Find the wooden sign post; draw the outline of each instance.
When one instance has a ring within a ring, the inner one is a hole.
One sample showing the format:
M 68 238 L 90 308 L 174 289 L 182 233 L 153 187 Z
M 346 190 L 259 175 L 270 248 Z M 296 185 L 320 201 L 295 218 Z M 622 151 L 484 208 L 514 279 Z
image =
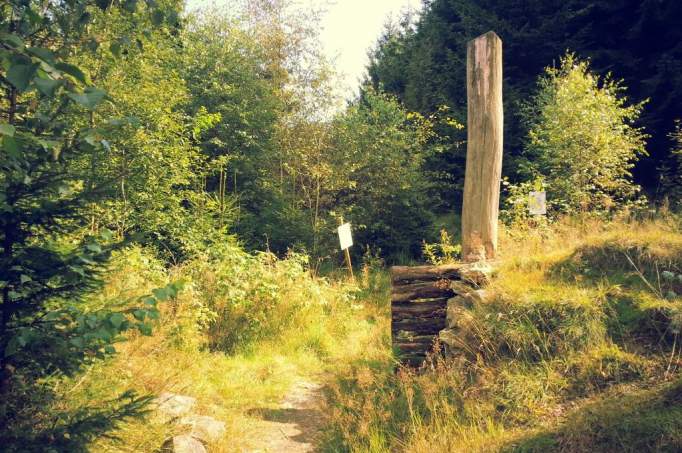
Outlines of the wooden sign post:
M 340 247 L 344 252 L 346 264 L 352 281 L 354 278 L 349 248 L 353 245 L 351 231 L 350 223 L 344 223 L 342 217 L 340 220 L 340 225 L 337 230 L 339 237 Z
M 491 31 L 469 42 L 467 46 L 467 155 L 462 213 L 462 254 L 464 261 L 471 262 L 495 258 L 497 246 L 497 233 L 503 146 L 502 60 L 502 43 L 499 37 Z

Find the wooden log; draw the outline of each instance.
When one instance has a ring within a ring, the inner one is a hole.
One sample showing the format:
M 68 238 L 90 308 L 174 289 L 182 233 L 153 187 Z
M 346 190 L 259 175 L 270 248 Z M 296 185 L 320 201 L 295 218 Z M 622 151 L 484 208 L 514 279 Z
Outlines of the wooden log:
M 418 340 L 411 341 L 408 339 L 397 341 L 396 340 L 393 344 L 400 347 L 405 344 L 410 345 L 421 345 L 422 348 L 427 348 L 433 345 L 437 338 L 437 336 L 433 335 L 428 335 L 428 340 Z
M 392 343 L 402 364 L 414 367 L 420 367 L 427 356 L 433 349 L 440 331 L 446 327 L 447 308 L 448 300 L 456 294 L 465 294 L 473 291 L 476 285 L 469 285 L 467 276 L 471 273 L 471 266 L 464 263 L 444 266 L 424 266 L 410 267 L 396 266 L 391 269 L 393 285 L 391 309 L 391 323 Z
M 446 313 L 442 313 L 440 316 L 426 317 L 412 317 L 400 318 L 393 320 L 392 318 L 392 324 L 393 330 L 403 330 L 415 332 L 417 328 L 430 325 L 435 325 L 439 326 L 446 323 Z
M 392 306 L 392 313 L 402 313 L 418 315 L 438 311 L 447 308 L 447 304 L 448 298 L 441 298 L 425 301 L 393 303 Z
M 448 280 L 442 279 L 434 281 L 413 283 L 403 286 L 394 287 L 391 296 L 392 303 L 408 302 L 420 299 L 438 299 L 452 297 L 455 293 L 450 287 Z
M 391 267 L 391 275 L 393 287 L 405 285 L 418 281 L 422 282 L 429 281 L 434 281 L 444 279 L 448 279 L 452 280 L 460 278 L 460 271 L 464 265 L 462 264 L 450 264 L 452 265 L 432 266 L 395 266 Z
M 403 330 L 411 332 L 418 335 L 428 335 L 426 334 L 437 335 L 446 325 L 446 321 L 444 318 L 440 320 L 417 321 L 406 320 L 404 321 L 392 322 L 392 333 Z
M 447 314 L 444 312 L 438 317 L 426 317 L 422 318 L 410 317 L 392 317 L 391 321 L 393 326 L 392 331 L 398 331 L 403 330 L 414 334 L 418 334 L 417 329 L 426 330 L 430 333 L 434 333 L 428 328 L 432 325 L 434 329 L 442 329 L 447 323 L 445 319 Z
M 502 42 L 494 32 L 489 32 L 469 42 L 467 46 L 467 153 L 462 214 L 462 257 L 469 262 L 495 258 L 497 246 L 497 232 L 503 144 L 502 64 Z
M 425 352 L 431 349 L 435 340 L 434 336 L 433 341 L 426 343 L 407 343 L 409 342 L 401 343 L 396 343 L 396 345 L 401 351 L 408 352 L 412 351 L 416 352 L 420 351 Z
M 442 306 L 435 308 L 431 308 L 428 310 L 418 311 L 403 309 L 405 310 L 392 310 L 392 318 L 415 318 L 413 319 L 422 318 L 435 318 L 442 317 L 447 310 L 447 306 Z
M 416 315 L 408 313 L 392 313 L 391 317 L 392 321 L 397 322 L 405 320 L 431 320 L 435 321 L 442 318 L 446 317 L 447 311 L 444 307 L 444 309 L 423 314 Z
M 393 335 L 393 342 L 394 344 L 402 342 L 415 342 L 428 343 L 432 342 L 435 336 L 431 334 L 422 335 L 411 332 L 405 331 L 396 331 L 397 335 Z
M 414 351 L 412 352 L 404 352 L 400 354 L 401 359 L 405 360 L 414 359 L 419 359 L 424 360 L 429 351 Z

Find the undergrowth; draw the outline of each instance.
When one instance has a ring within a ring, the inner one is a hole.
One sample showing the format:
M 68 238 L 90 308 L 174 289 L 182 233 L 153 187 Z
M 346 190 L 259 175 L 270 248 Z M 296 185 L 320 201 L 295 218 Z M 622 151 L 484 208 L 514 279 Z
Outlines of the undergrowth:
M 140 417 L 115 419 L 118 396 L 134 390 L 141 406 L 164 391 L 196 397 L 195 414 L 211 416 L 227 424 L 224 438 L 208 445 L 210 451 L 240 451 L 258 448 L 259 413 L 276 408 L 290 387 L 302 379 L 325 383 L 328 423 L 318 446 L 321 451 L 393 452 L 522 451 L 679 451 L 682 447 L 680 328 L 682 299 L 682 237 L 679 220 L 671 216 L 646 222 L 566 220 L 536 233 L 516 230 L 503 232 L 500 247 L 502 253 L 485 298 L 460 312 L 452 334 L 457 344 L 448 360 L 436 354 L 421 371 L 399 368 L 390 344 L 389 277 L 374 256 L 353 283 L 341 277 L 315 277 L 301 254 L 279 259 L 270 254 L 247 254 L 231 243 L 170 269 L 141 248 L 129 248 L 115 258 L 104 290 L 93 297 L 93 304 L 134 298 L 171 281 L 184 281 L 184 291 L 165 305 L 152 337 L 134 333 L 117 345 L 118 355 L 95 363 L 78 376 L 51 382 L 54 398 L 43 402 L 37 394 L 25 412 L 62 428 L 55 433 L 69 437 L 68 419 L 81 410 L 111 412 L 110 423 L 82 447 L 91 451 L 157 451 L 170 436 L 186 431 L 180 424 L 160 418 L 151 405 L 140 407 Z
M 161 306 L 161 315 L 151 336 L 132 334 L 116 345 L 116 357 L 97 362 L 75 377 L 49 382 L 55 398 L 48 401 L 36 394 L 31 407 L 25 407 L 26 417 L 45 418 L 56 426 L 69 426 L 68 420 L 85 409 L 110 413 L 109 423 L 74 449 L 103 452 L 112 451 L 158 451 L 168 438 L 187 431 L 187 427 L 163 417 L 155 411 L 154 398 L 165 391 L 197 398 L 194 414 L 212 416 L 226 425 L 225 437 L 208 445 L 209 451 L 232 452 L 258 448 L 259 413 L 276 407 L 295 382 L 302 380 L 322 381 L 335 365 L 373 351 L 384 359 L 391 356 L 388 350 L 387 322 L 374 295 L 385 292 L 388 283 L 384 274 L 365 269 L 356 283 L 346 279 L 314 276 L 308 268 L 305 256 L 293 254 L 281 260 L 269 253 L 248 254 L 236 245 L 226 244 L 179 266 L 166 268 L 145 249 L 133 247 L 119 253 L 113 260 L 104 290 L 92 297 L 92 305 L 98 305 L 107 300 L 128 300 L 171 281 L 183 281 L 183 289 L 175 298 Z M 62 445 L 59 437 L 72 436 L 66 427 L 41 437 L 25 432 L 20 434 L 25 439 L 34 438 L 37 452 Z M 117 397 L 132 392 L 138 395 L 136 417 L 116 417 Z
M 679 218 L 668 216 L 654 220 L 606 222 L 571 218 L 538 232 L 513 230 L 504 232 L 500 247 L 501 253 L 486 299 L 460 311 L 452 337 L 456 345 L 447 361 L 437 354 L 422 370 L 395 369 L 387 362 L 359 361 L 349 365 L 329 391 L 334 416 L 325 443 L 326 450 L 435 452 L 480 451 L 678 451 L 682 448 L 682 419 L 679 335 L 682 303 L 682 235 Z

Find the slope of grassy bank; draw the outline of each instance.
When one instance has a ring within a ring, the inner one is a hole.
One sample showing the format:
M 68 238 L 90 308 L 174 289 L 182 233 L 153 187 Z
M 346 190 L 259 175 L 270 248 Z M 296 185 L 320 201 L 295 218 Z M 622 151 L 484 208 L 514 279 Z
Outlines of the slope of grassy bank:
M 682 236 L 679 219 L 671 218 L 642 222 L 567 221 L 540 232 L 507 231 L 500 248 L 502 252 L 487 300 L 460 312 L 454 335 L 457 343 L 452 360 L 445 362 L 438 359 L 422 374 L 403 370 L 395 375 L 386 362 L 358 361 L 349 366 L 330 391 L 335 416 L 326 441 L 328 450 L 379 451 L 679 451 L 682 447 L 682 411 L 679 338 L 682 285 Z

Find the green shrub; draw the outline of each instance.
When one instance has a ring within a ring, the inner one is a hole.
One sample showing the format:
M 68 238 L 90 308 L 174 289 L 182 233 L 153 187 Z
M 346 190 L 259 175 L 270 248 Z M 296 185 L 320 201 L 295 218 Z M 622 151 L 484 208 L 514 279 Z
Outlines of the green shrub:
M 621 93 L 625 90 L 620 83 L 608 77 L 601 79 L 590 71 L 588 62 L 581 61 L 569 53 L 561 59 L 559 67 L 548 67 L 539 81 L 538 91 L 524 113 L 530 130 L 525 152 L 528 158 L 527 171 L 531 176 L 542 175 L 546 184 L 548 200 L 556 213 L 561 212 L 593 211 L 606 212 L 634 198 L 639 191 L 639 187 L 632 183 L 630 170 L 638 157 L 645 154 L 644 148 L 646 136 L 643 131 L 633 125 L 640 115 L 643 104 L 627 105 L 627 100 Z
M 307 313 L 322 310 L 332 299 L 347 297 L 345 290 L 335 288 L 322 278 L 314 278 L 308 268 L 308 256 L 291 252 L 284 260 L 271 253 L 261 252 L 253 254 L 247 252 L 236 245 L 227 243 L 212 248 L 210 252 L 199 256 L 182 267 L 179 273 L 189 276 L 192 290 L 206 312 L 204 317 L 209 347 L 227 352 L 248 349 L 255 341 L 278 337 L 287 328 L 304 322 Z M 325 348 L 321 343 L 316 345 L 310 344 L 322 352 Z

